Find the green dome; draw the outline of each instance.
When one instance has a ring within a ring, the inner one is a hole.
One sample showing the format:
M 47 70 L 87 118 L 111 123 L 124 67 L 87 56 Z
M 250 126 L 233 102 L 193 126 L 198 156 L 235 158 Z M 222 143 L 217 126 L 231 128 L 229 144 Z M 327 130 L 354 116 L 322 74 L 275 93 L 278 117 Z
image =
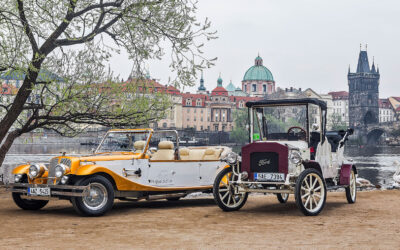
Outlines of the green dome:
M 231 80 L 230 82 L 226 88 L 226 89 L 228 92 L 232 92 L 235 91 L 236 88 L 235 87 L 232 82 Z
M 257 56 L 256 60 L 255 58 L 255 65 L 249 68 L 246 72 L 243 78 L 243 81 L 250 81 L 254 80 L 267 81 L 274 81 L 273 76 L 269 69 L 264 66 L 263 65 L 263 61 L 261 57 L 260 56 Z
M 223 81 L 221 77 L 220 75 L 217 81 L 217 85 L 222 87 L 222 83 Z

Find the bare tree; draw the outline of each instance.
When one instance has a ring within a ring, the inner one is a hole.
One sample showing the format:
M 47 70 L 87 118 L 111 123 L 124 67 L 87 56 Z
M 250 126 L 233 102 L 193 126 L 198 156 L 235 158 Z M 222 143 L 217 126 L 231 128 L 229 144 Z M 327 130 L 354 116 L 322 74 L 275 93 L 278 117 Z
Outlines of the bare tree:
M 138 126 L 160 119 L 169 103 L 162 94 L 148 93 L 138 88 L 138 82 L 121 85 L 107 68 L 109 59 L 113 54 L 125 51 L 133 62 L 132 73 L 142 83 L 147 81 L 143 76 L 143 63 L 149 59 L 160 59 L 166 56 L 165 47 L 168 47 L 171 71 L 176 75 L 169 83 L 178 86 L 192 85 L 197 70 L 211 66 L 214 59 L 207 59 L 202 54 L 201 48 L 204 42 L 215 38 L 215 32 L 209 32 L 210 22 L 206 19 L 202 24 L 195 18 L 196 4 L 188 0 L 54 0 L 4 0 L 0 6 L 0 72 L 22 72 L 24 79 L 15 97 L 10 102 L 2 102 L 0 106 L 0 166 L 13 142 L 20 135 L 38 128 L 47 128 L 64 135 L 77 133 L 88 124 L 95 124 L 107 126 Z

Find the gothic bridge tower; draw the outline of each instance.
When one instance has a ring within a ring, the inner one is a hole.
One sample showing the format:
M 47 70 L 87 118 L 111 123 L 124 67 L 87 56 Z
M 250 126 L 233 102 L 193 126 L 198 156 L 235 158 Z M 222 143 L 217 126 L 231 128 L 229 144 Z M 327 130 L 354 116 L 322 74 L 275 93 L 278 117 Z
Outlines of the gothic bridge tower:
M 375 69 L 374 61 L 370 69 L 367 52 L 360 50 L 357 68 L 355 73 L 350 72 L 350 66 L 348 73 L 349 97 L 349 123 L 350 127 L 361 129 L 365 128 L 368 124 L 374 124 L 379 122 L 379 81 L 380 79 L 379 68 Z

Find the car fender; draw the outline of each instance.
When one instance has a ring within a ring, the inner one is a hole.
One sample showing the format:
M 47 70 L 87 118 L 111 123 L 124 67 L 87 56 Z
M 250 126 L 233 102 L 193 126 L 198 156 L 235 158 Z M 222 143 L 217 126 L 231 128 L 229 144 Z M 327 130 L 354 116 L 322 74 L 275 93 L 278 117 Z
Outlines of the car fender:
M 314 169 L 318 170 L 321 174 L 322 175 L 323 175 L 321 167 L 318 162 L 317 162 L 313 160 L 309 160 L 307 161 L 303 161 L 303 165 L 305 169 L 313 168 Z
M 13 169 L 12 174 L 28 174 L 30 165 L 28 164 L 24 164 L 26 165 L 21 165 L 16 167 L 16 168 Z
M 350 180 L 351 170 L 354 169 L 354 170 L 357 175 L 357 170 L 355 166 L 351 164 L 344 164 L 341 166 L 340 173 L 339 184 L 342 185 L 350 185 Z

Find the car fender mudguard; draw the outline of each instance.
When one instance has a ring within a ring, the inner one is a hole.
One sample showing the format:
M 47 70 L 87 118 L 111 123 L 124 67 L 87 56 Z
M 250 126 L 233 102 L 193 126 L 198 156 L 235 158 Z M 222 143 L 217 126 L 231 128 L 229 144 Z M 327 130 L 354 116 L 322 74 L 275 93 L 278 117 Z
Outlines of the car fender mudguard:
M 24 164 L 26 165 L 21 165 L 16 167 L 16 168 L 13 169 L 12 174 L 28 174 L 30 165 L 28 164 Z
M 356 165 L 348 164 L 344 164 L 341 166 L 340 173 L 339 184 L 342 185 L 350 185 L 350 180 L 351 170 L 354 169 L 354 170 L 357 175 L 357 170 L 355 166 Z
M 321 174 L 322 175 L 323 175 L 321 167 L 318 162 L 317 162 L 313 160 L 309 160 L 307 161 L 303 161 L 303 165 L 305 169 L 312 168 L 318 170 Z

